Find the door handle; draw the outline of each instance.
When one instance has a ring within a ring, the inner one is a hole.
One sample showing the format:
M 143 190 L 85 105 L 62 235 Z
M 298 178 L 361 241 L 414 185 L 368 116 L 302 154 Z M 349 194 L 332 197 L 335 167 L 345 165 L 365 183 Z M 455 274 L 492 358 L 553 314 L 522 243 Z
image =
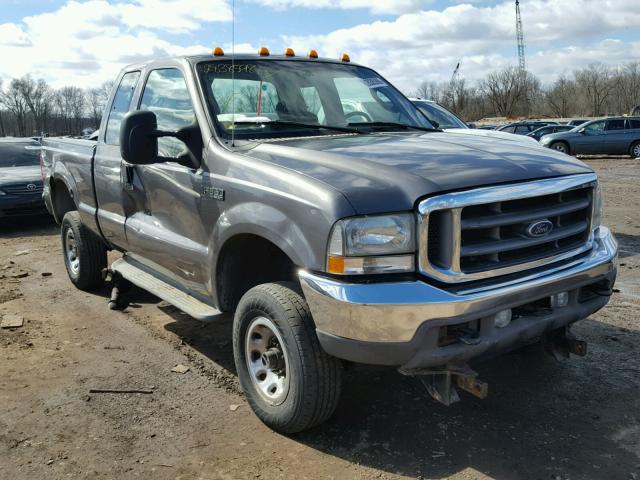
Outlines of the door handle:
M 134 174 L 134 166 L 129 164 L 122 163 L 121 168 L 121 180 L 124 190 L 130 191 L 134 190 L 133 182 Z

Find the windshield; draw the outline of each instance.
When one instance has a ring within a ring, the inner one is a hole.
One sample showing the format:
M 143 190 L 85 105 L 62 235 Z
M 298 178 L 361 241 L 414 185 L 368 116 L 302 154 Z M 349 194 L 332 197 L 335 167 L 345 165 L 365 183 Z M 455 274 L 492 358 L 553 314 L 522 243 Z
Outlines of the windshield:
M 467 129 L 468 127 L 464 122 L 455 116 L 455 115 L 444 108 L 434 103 L 423 101 L 415 101 L 414 103 L 429 120 L 432 124 L 436 125 L 437 123 L 438 128 L 444 129 L 459 128 L 463 128 Z
M 411 103 L 392 86 L 372 70 L 359 66 L 312 61 L 262 60 L 238 60 L 233 67 L 230 61 L 218 61 L 201 63 L 197 67 L 210 110 L 220 134 L 228 138 L 234 128 L 236 138 L 254 138 L 297 135 L 321 135 L 339 132 L 360 132 L 367 129 L 382 128 L 393 130 L 404 126 L 427 129 L 433 128 Z M 235 73 L 235 88 L 232 79 L 232 67 Z
M 31 143 L 23 142 L 18 142 L 14 143 L 10 142 L 0 142 L 0 168 L 30 166 L 35 166 L 39 165 L 40 145 L 36 142 Z

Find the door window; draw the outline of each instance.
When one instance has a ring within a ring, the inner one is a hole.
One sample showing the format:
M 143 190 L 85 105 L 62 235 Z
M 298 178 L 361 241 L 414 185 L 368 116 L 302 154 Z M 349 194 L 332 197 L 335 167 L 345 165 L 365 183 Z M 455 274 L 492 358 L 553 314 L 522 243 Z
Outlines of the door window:
M 159 130 L 170 131 L 175 131 L 193 124 L 195 120 L 195 115 L 184 77 L 181 71 L 177 69 L 170 68 L 155 70 L 150 73 L 145 87 L 140 106 L 140 110 L 148 110 L 155 113 Z M 160 137 L 158 141 L 158 156 L 173 158 L 179 157 L 186 147 L 180 140 L 172 137 Z
M 600 134 L 604 130 L 605 122 L 603 121 L 598 121 L 600 122 L 595 122 L 584 127 L 585 133 L 594 135 L 596 134 Z
M 123 116 L 129 111 L 134 91 L 141 73 L 139 71 L 126 73 L 123 77 L 116 92 L 111 106 L 105 134 L 105 143 L 116 146 L 120 144 L 120 128 Z
M 530 129 L 529 126 L 525 125 L 521 125 L 516 127 L 515 132 L 517 134 L 524 134 L 529 133 Z
M 611 120 L 607 121 L 606 128 L 607 131 L 618 130 L 624 130 L 625 126 L 625 122 L 624 119 L 613 119 L 615 120 Z
M 640 119 L 630 119 L 628 120 L 629 124 L 628 128 L 633 129 L 640 129 Z

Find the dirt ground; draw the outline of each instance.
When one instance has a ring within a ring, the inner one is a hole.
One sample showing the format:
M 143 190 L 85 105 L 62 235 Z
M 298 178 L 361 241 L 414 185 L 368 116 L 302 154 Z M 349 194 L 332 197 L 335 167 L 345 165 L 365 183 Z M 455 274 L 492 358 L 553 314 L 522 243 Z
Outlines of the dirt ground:
M 578 337 L 589 342 L 589 355 L 560 363 L 540 352 L 510 354 L 475 366 L 491 389 L 484 402 L 465 394 L 462 402 L 448 408 L 431 401 L 417 380 L 400 376 L 393 369 L 358 366 L 348 372 L 342 401 L 330 422 L 307 433 L 287 437 L 272 432 L 254 417 L 238 389 L 231 347 L 231 317 L 225 316 L 215 323 L 201 324 L 141 290 L 132 292 L 132 305 L 122 314 L 107 309 L 108 290 L 89 295 L 71 287 L 61 257 L 57 226 L 45 219 L 0 224 L 0 314 L 21 314 L 26 321 L 22 328 L 0 330 L 0 479 L 245 479 L 250 478 L 341 479 L 442 478 L 465 479 L 639 479 L 640 470 L 640 163 L 629 159 L 588 159 L 600 175 L 604 187 L 605 221 L 616 232 L 621 248 L 619 282 L 611 303 L 604 310 L 574 327 Z M 91 388 L 147 388 L 152 394 L 89 394 Z M 170 371 L 178 363 L 191 368 L 185 375 Z

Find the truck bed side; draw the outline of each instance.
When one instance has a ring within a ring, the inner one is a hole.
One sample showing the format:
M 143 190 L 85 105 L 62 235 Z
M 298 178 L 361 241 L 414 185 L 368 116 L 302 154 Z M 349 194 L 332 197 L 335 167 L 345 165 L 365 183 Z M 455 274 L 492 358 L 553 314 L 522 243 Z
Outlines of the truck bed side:
M 96 218 L 97 204 L 94 187 L 93 166 L 96 142 L 91 140 L 64 138 L 44 138 L 43 143 L 43 149 L 44 194 L 47 207 L 58 223 L 67 211 L 74 209 L 78 210 L 85 225 L 96 233 L 101 234 Z

